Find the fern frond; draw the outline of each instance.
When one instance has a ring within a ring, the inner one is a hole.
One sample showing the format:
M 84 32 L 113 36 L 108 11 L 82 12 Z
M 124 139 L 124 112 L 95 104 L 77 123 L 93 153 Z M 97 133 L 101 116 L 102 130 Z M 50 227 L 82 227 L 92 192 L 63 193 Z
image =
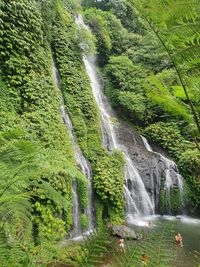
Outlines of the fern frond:
M 108 251 L 108 247 L 110 243 L 108 231 L 104 228 L 102 229 L 96 229 L 90 236 L 85 239 L 85 241 L 81 247 L 80 252 L 80 256 L 77 260 L 77 263 L 81 266 L 93 266 L 96 264 L 100 264 L 104 263 L 102 261 L 103 257 L 106 253 Z
M 63 196 L 52 187 L 50 183 L 43 180 L 39 183 L 37 185 L 37 194 L 38 196 L 43 195 L 47 196 L 46 197 L 54 202 L 54 204 L 59 205 L 57 206 L 61 205 L 63 209 L 67 211 L 68 205 L 66 198 Z M 36 183 L 33 184 L 36 185 Z
M 199 50 L 200 42 L 200 32 L 199 28 L 200 20 L 200 5 L 199 1 L 189 1 L 179 0 L 175 1 L 171 0 L 163 1 L 165 0 L 152 0 L 147 2 L 146 0 L 129 0 L 142 16 L 146 22 L 148 27 L 153 31 L 160 41 L 163 47 L 166 51 L 173 64 L 190 106 L 194 121 L 200 134 L 200 119 L 192 101 L 189 96 L 188 89 L 191 90 L 188 80 L 195 76 L 198 77 L 199 71 L 199 64 L 200 54 Z

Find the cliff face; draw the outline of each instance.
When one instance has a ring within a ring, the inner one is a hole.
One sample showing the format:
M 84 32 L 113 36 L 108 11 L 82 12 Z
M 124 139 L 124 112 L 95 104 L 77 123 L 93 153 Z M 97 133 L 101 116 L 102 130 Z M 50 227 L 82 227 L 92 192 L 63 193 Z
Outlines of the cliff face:
M 164 214 L 164 213 L 175 214 L 181 212 L 183 203 L 181 203 L 181 199 L 179 194 L 183 189 L 183 182 L 182 177 L 178 174 L 178 169 L 175 163 L 161 154 L 154 150 L 154 152 L 148 144 L 147 145 L 147 140 L 136 132 L 132 126 L 120 120 L 117 126 L 118 138 L 123 145 L 127 147 L 129 153 L 144 183 L 146 189 L 151 199 L 154 204 L 155 209 L 155 213 L 159 213 Z M 167 189 L 171 190 L 171 196 L 168 200 L 163 194 L 167 194 Z M 128 186 L 134 190 L 134 185 L 128 182 Z M 173 199 L 174 191 L 177 196 Z
M 1 266 L 25 266 L 38 264 L 51 265 L 55 262 L 80 262 L 82 256 L 84 266 L 86 256 L 92 257 L 90 246 L 102 256 L 109 248 L 108 235 L 106 231 L 95 231 L 89 241 L 88 253 L 84 247 L 80 255 L 80 248 L 68 252 L 58 249 L 57 243 L 62 239 L 81 236 L 97 226 L 104 226 L 107 221 L 112 224 L 122 225 L 137 216 L 153 214 L 181 214 L 186 194 L 189 205 L 198 210 L 200 203 L 200 189 L 198 182 L 200 168 L 199 153 L 192 138 L 195 131 L 187 101 L 169 60 L 160 48 L 159 43 L 135 12 L 129 1 L 57 0 L 0 0 L 0 166 L 0 250 Z M 179 175 L 177 165 L 154 146 L 150 147 L 147 140 L 134 129 L 138 129 L 153 143 L 160 147 L 177 162 L 187 186 L 183 195 L 183 178 Z M 191 90 L 190 95 L 199 111 L 199 94 Z M 79 10 L 84 18 L 80 21 Z M 79 2 L 85 3 L 83 10 Z M 91 241 L 94 237 L 95 247 Z
M 36 147 L 36 158 L 39 159 L 39 171 L 34 177 L 38 182 L 32 185 L 33 177 L 29 176 L 29 183 L 25 187 L 25 193 L 34 188 L 36 195 L 29 202 L 29 210 L 33 219 L 32 227 L 36 229 L 35 240 L 42 235 L 46 238 L 59 239 L 67 235 L 73 226 L 72 189 L 73 182 L 77 181 L 77 192 L 80 205 L 80 217 L 82 229 L 87 229 L 88 223 L 86 212 L 88 201 L 88 194 L 87 181 L 76 162 L 76 157 L 70 132 L 67 130 L 60 112 L 61 100 L 61 94 L 55 84 L 52 72 L 52 58 L 54 57 L 60 77 L 60 87 L 64 102 L 62 107 L 69 114 L 73 127 L 72 132 L 86 160 L 90 161 L 95 197 L 97 223 L 102 223 L 102 217 L 106 216 L 113 222 L 123 222 L 125 218 L 124 209 L 125 204 L 124 195 L 124 183 L 130 192 L 135 191 L 133 201 L 141 201 L 137 197 L 137 183 L 128 179 L 125 183 L 124 168 L 125 163 L 123 152 L 106 150 L 102 143 L 101 112 L 92 93 L 91 82 L 86 71 L 83 60 L 83 52 L 79 42 L 85 42 L 89 48 L 97 42 L 97 50 L 101 49 L 102 62 L 107 63 L 113 54 L 128 51 L 130 59 L 135 53 L 132 49 L 131 42 L 139 41 L 138 36 L 132 36 L 129 40 L 128 33 L 122 26 L 118 19 L 112 14 L 100 12 L 94 31 L 98 38 L 84 30 L 78 28 L 75 22 L 76 15 L 75 4 L 61 1 L 31 1 L 27 0 L 13 1 L 1 1 L 1 12 L 2 20 L 0 45 L 1 53 L 1 62 L 0 82 L 1 86 L 0 129 L 2 144 L 1 153 L 7 153 L 23 142 Z M 177 189 L 181 187 L 175 164 L 162 156 L 146 148 L 141 138 L 133 128 L 119 119 L 115 127 L 118 140 L 127 150 L 142 180 L 155 212 L 167 213 L 177 213 L 180 209 L 179 203 L 175 205 L 171 202 L 178 203 L 180 196 Z M 103 76 L 110 74 L 104 85 L 105 92 L 109 91 L 106 83 L 108 78 L 115 79 L 116 92 L 109 90 L 115 100 L 119 92 L 118 81 L 123 86 L 123 90 L 139 88 L 139 84 L 144 75 L 138 75 L 138 80 L 134 82 L 128 78 L 134 78 L 142 71 L 138 71 L 130 60 L 123 56 L 112 60 L 113 64 L 122 66 L 124 72 L 122 77 L 119 71 L 112 70 L 112 76 L 108 67 Z M 27 159 L 13 162 L 13 167 L 20 167 Z M 141 121 L 144 104 L 141 109 L 135 111 Z M 14 176 L 17 169 L 11 169 L 9 163 L 6 168 L 11 170 L 10 177 Z M 131 103 L 135 104 L 135 99 L 144 100 L 138 93 Z M 118 33 L 106 29 L 108 25 L 112 25 Z M 113 76 L 117 73 L 123 79 L 123 83 Z M 105 26 L 105 15 L 112 23 Z M 126 94 L 120 94 L 121 99 L 127 101 Z M 90 11 L 85 17 L 97 14 Z M 118 37 L 123 38 L 124 45 L 119 42 Z M 123 75 L 129 80 L 127 86 Z

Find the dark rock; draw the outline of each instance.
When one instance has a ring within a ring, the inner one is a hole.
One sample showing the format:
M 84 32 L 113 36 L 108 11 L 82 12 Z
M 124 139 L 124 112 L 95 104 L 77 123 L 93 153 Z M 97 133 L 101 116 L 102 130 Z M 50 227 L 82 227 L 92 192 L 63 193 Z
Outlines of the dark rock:
M 160 190 L 163 189 L 166 180 L 167 160 L 158 152 L 164 152 L 155 149 L 155 151 L 149 151 L 145 146 L 140 135 L 136 131 L 131 125 L 126 122 L 119 119 L 118 124 L 116 129 L 117 131 L 117 137 L 120 143 L 124 147 L 126 147 L 129 154 L 134 163 L 134 165 L 140 175 L 146 190 L 151 198 L 153 198 L 155 203 L 155 213 L 159 212 Z M 171 164 L 170 169 L 170 175 L 172 179 L 172 184 L 176 189 L 178 185 L 177 174 L 177 169 L 176 165 Z M 138 188 L 137 182 L 134 183 L 131 179 L 127 181 L 127 186 L 130 192 L 133 191 L 137 192 Z
M 113 227 L 112 225 L 112 229 L 111 231 L 112 235 L 117 236 L 121 238 L 128 239 L 133 239 L 137 240 L 138 238 L 138 237 L 134 230 L 126 226 L 122 225 L 114 225 Z

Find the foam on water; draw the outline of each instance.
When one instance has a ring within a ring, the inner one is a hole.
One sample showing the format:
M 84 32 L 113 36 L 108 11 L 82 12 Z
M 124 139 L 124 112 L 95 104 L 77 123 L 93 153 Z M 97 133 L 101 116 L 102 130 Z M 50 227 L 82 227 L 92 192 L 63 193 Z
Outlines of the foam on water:
M 180 222 L 184 224 L 199 225 L 200 225 L 200 219 L 194 218 L 187 216 L 180 215 L 176 216 L 164 215 L 154 215 L 138 217 L 133 217 L 130 213 L 130 217 L 128 213 L 126 217 L 126 219 L 128 224 L 144 227 L 148 227 L 148 223 L 150 222 L 154 222 L 163 220 L 167 221 L 171 221 L 176 222 L 174 221 Z
M 131 214 L 130 217 L 127 213 L 126 220 L 128 224 L 130 224 L 143 227 L 147 227 L 149 226 L 149 222 L 155 221 L 159 218 L 163 216 L 159 215 L 152 215 L 140 217 L 133 217 Z
M 194 218 L 187 216 L 176 216 L 177 219 L 181 219 L 179 220 L 183 223 L 190 224 L 195 224 L 200 225 L 200 219 Z

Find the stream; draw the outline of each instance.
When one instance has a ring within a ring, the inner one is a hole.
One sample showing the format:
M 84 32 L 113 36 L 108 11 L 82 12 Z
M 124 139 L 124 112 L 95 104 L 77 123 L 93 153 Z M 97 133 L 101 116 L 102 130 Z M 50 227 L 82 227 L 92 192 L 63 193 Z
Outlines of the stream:
M 173 230 L 172 236 L 168 238 L 172 240 L 169 248 L 171 247 L 174 254 L 174 259 L 173 264 L 166 265 L 173 267 L 196 267 L 200 266 L 200 219 L 197 219 L 185 216 L 168 216 L 152 215 L 154 216 L 149 216 L 133 219 L 131 224 L 128 226 L 132 228 L 137 232 L 142 232 L 147 235 L 152 231 L 156 231 L 162 224 L 162 227 L 169 223 Z M 176 246 L 174 237 L 177 232 L 181 233 L 183 240 L 183 247 Z M 112 254 L 102 267 L 116 267 L 115 257 L 112 259 Z M 138 246 L 140 241 L 125 241 L 125 247 L 133 247 Z M 149 229 L 148 224 L 149 222 L 153 223 L 151 229 Z M 149 241 L 145 241 L 143 246 L 147 246 Z M 149 258 L 149 263 L 151 260 L 151 255 L 147 255 Z M 143 266 L 141 265 L 132 265 L 135 266 Z M 198 258 L 195 256 L 198 255 Z

